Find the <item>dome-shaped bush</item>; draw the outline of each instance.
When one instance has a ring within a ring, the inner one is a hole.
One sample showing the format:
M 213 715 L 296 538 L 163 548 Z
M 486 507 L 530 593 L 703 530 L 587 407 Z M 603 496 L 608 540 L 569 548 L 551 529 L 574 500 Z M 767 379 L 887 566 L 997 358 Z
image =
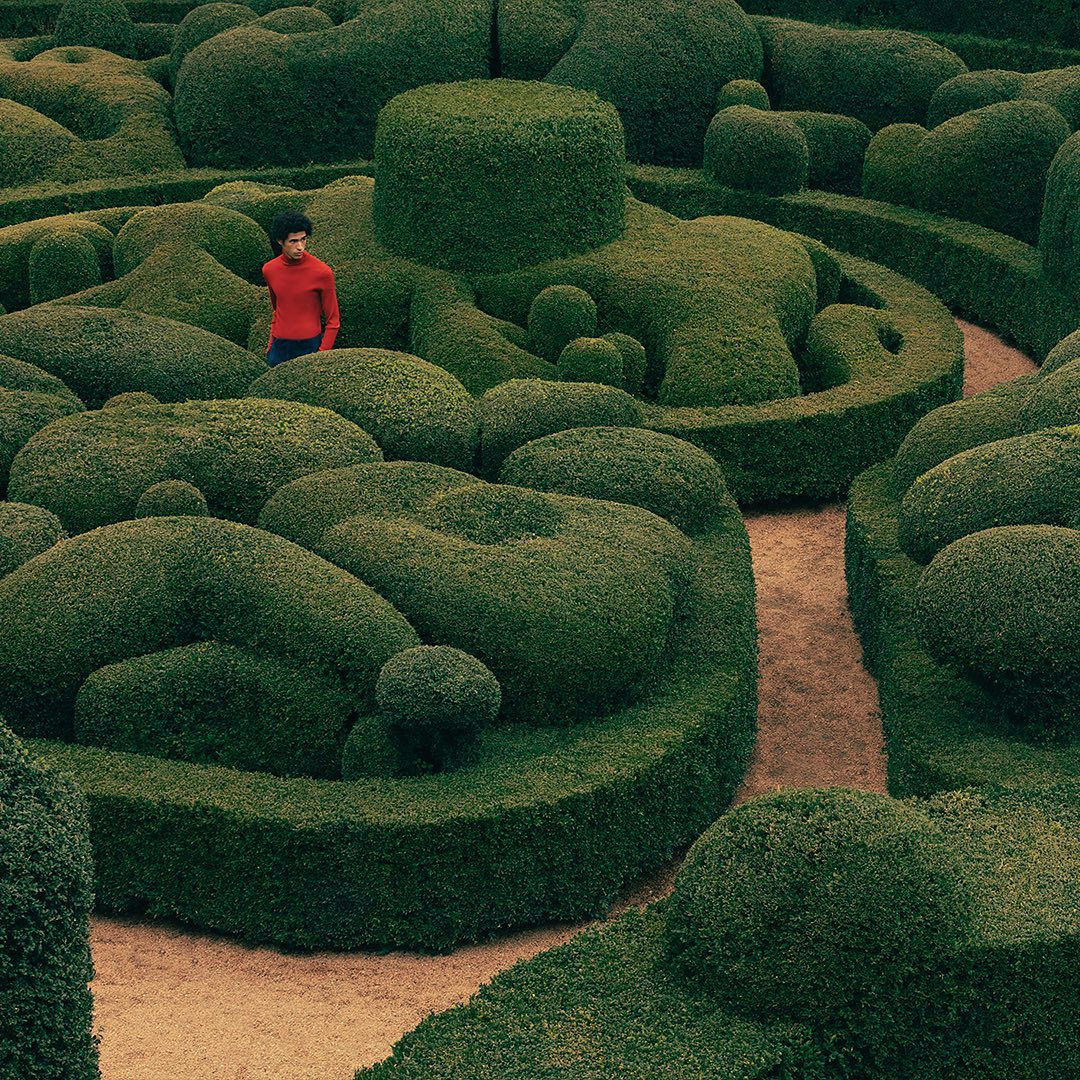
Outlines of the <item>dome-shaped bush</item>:
M 992 528 L 963 537 L 941 550 L 928 565 L 918 589 L 919 633 L 924 646 L 934 658 L 956 662 L 972 677 L 989 687 L 1006 713 L 1018 722 L 1036 725 L 1058 736 L 1075 735 L 1080 721 L 1080 554 L 1080 530 L 1048 525 L 1023 525 Z
M 871 199 L 905 205 L 913 205 L 918 181 L 918 151 L 929 132 L 921 126 L 913 123 L 899 123 L 884 127 L 873 136 L 867 147 L 863 165 L 862 188 L 864 196 Z
M 380 112 L 376 135 L 375 226 L 379 241 L 398 254 L 422 263 L 457 270 L 503 271 L 589 250 L 614 239 L 623 231 L 625 197 L 623 132 L 616 109 L 591 93 L 560 86 L 498 79 L 419 87 L 394 99 Z
M 1080 330 L 1077 330 L 1060 341 L 1050 350 L 1041 366 L 1040 370 L 1044 376 L 1076 360 L 1080 360 Z
M 507 457 L 500 473 L 500 483 L 531 487 L 542 491 L 622 502 L 648 509 L 693 536 L 703 532 L 738 510 L 727 490 L 720 467 L 709 454 L 695 446 L 669 435 L 638 428 L 580 427 L 546 436 L 521 446 Z
M 695 843 L 677 877 L 667 923 L 668 952 L 681 969 L 727 1007 L 762 1018 L 789 1017 L 835 1027 L 858 1023 L 859 1014 L 898 1006 L 917 978 L 962 944 L 968 919 L 957 860 L 940 831 L 920 809 L 874 793 L 839 789 L 784 792 L 755 799 L 725 814 Z
M 1080 297 L 1080 214 L 1076 214 L 1076 207 L 1080 201 L 1080 131 L 1064 141 L 1052 160 L 1046 179 L 1045 194 L 1039 231 L 1039 246 L 1044 272 L 1072 295 Z
M 1080 64 L 1067 67 L 1027 73 L 1021 76 L 1021 97 L 1043 102 L 1057 110 L 1065 119 L 1072 131 L 1080 127 Z
M 623 382 L 622 352 L 616 344 L 603 338 L 579 337 L 568 343 L 559 355 L 557 367 L 560 379 L 564 381 L 602 384 L 621 387 Z
M 54 34 L 58 45 L 91 46 L 126 56 L 132 55 L 135 47 L 136 33 L 131 16 L 123 0 L 64 0 L 56 21 Z
M 134 406 L 157 405 L 162 403 L 154 395 L 144 391 L 130 391 L 114 395 L 102 403 L 101 409 L 122 408 Z
M 101 283 L 101 272 L 96 249 L 90 239 L 77 230 L 50 232 L 36 241 L 31 248 L 28 267 L 31 305 L 41 303 L 84 290 Z
M 6 929 L 0 940 L 0 1062 L 6 1077 L 76 1080 L 98 1080 L 98 1050 L 91 1033 L 92 1001 L 88 983 L 92 975 L 88 919 L 93 897 L 93 868 L 89 840 L 89 823 L 85 800 L 69 780 L 36 767 L 13 734 L 0 723 L 0 925 Z
M 253 24 L 280 34 L 301 34 L 330 28 L 335 24 L 328 14 L 314 7 L 294 5 L 275 9 L 261 16 Z
M 766 111 L 771 111 L 771 106 L 767 91 L 761 83 L 750 79 L 736 79 L 728 82 L 721 87 L 717 100 L 716 107 L 717 112 L 731 106 L 742 105 L 760 109 Z
M 215 2 L 196 6 L 185 15 L 176 28 L 169 60 L 170 75 L 174 82 L 186 55 L 203 42 L 228 29 L 251 22 L 256 18 L 256 14 L 249 6 L 233 3 Z
M 641 342 L 631 335 L 620 332 L 613 332 L 602 335 L 603 339 L 612 343 L 618 348 L 622 359 L 622 386 L 628 393 L 637 394 L 642 392 L 648 365 L 646 350 Z
M 1051 371 L 1035 380 L 1019 411 L 1019 428 L 1023 431 L 1033 431 L 1049 427 L 1064 427 L 1080 423 L 1080 361 L 1071 361 Z
M 210 516 L 205 496 L 194 485 L 182 480 L 164 480 L 151 485 L 140 495 L 135 507 L 135 518 L 178 515 L 191 516 Z
M 494 675 L 480 660 L 460 650 L 444 646 L 416 646 L 391 657 L 381 669 L 376 687 L 376 702 L 388 726 L 388 732 L 406 772 L 425 767 L 439 769 L 459 762 L 467 753 L 469 745 L 480 730 L 494 722 L 501 704 L 501 689 Z
M 807 184 L 809 154 L 806 138 L 796 124 L 786 116 L 743 105 L 726 108 L 717 113 L 706 132 L 703 167 L 707 175 L 725 186 L 773 195 L 798 191 Z
M 945 81 L 934 92 L 926 114 L 926 127 L 933 128 L 948 120 L 967 112 L 990 105 L 1014 99 L 1019 96 L 1022 88 L 1023 76 L 1017 71 L 990 69 L 966 72 Z
M 597 328 L 597 310 L 595 302 L 587 292 L 574 286 L 565 284 L 545 287 L 537 294 L 529 308 L 528 319 L 529 344 L 532 352 L 555 364 L 563 349 L 575 338 L 593 336 Z
M 854 118 L 837 114 L 803 111 L 794 111 L 783 114 L 802 131 L 808 146 L 808 168 L 806 184 L 809 188 L 856 195 L 861 191 L 863 163 L 867 147 L 871 139 L 870 129 L 861 121 Z
M 51 547 L 66 535 L 59 519 L 49 511 L 36 505 L 13 502 L 0 502 L 0 577 L 7 574 L 33 557 Z
M 0 98 L 0 186 L 11 187 L 34 181 L 78 145 L 78 137 L 65 127 L 34 109 L 17 101 Z

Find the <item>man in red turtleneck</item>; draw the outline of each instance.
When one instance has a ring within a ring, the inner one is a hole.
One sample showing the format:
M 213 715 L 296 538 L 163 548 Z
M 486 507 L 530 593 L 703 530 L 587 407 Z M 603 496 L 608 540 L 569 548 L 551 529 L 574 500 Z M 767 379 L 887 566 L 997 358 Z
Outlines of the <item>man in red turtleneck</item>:
M 329 266 L 306 251 L 306 243 L 313 230 L 311 220 L 298 210 L 287 210 L 278 214 L 271 223 L 270 236 L 275 246 L 280 248 L 280 255 L 263 265 L 262 272 L 269 289 L 273 312 L 267 356 L 270 367 L 305 354 L 332 349 L 340 324 L 340 319 L 333 272 Z

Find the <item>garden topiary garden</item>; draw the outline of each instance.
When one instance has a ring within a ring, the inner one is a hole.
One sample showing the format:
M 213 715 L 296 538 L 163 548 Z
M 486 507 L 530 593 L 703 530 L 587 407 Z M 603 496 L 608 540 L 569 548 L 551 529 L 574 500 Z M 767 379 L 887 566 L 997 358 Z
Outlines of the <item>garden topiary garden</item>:
M 0 666 L 15 813 L 57 843 L 42 950 L 59 957 L 18 1038 L 0 1033 L 0 1072 L 29 1053 L 66 1062 L 39 1075 L 95 1075 L 81 947 L 61 956 L 60 929 L 81 941 L 88 891 L 84 814 L 89 813 L 97 907 L 166 917 L 286 948 L 449 948 L 505 927 L 590 915 L 695 840 L 670 898 L 502 976 L 467 1006 L 420 1024 L 371 1075 L 440 1076 L 657 1075 L 674 1059 L 687 1074 L 746 1078 L 1075 1076 L 1080 702 L 1080 216 L 1080 37 L 1048 0 L 1025 44 L 970 38 L 985 14 L 864 17 L 833 4 L 840 26 L 798 22 L 814 5 L 581 0 L 579 4 L 321 0 L 317 6 L 35 0 L 0 10 L 0 490 Z M 753 572 L 741 508 L 849 492 L 848 565 L 852 610 L 881 693 L 892 797 L 838 789 L 781 792 L 727 812 L 754 745 L 756 646 Z M 286 207 L 315 220 L 311 249 L 334 268 L 343 321 L 335 348 L 267 368 L 269 222 Z M 1040 371 L 962 401 L 963 343 L 950 308 L 989 325 L 1045 361 Z M 13 906 L 4 921 L 35 926 L 45 915 Z M 33 877 L 33 855 L 18 849 L 11 867 Z

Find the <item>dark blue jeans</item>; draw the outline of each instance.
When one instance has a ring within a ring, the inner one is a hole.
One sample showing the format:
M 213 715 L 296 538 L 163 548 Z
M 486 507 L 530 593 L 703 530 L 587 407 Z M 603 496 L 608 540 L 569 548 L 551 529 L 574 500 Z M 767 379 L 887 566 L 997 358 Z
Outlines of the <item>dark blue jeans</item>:
M 317 351 L 321 343 L 322 334 L 308 339 L 295 339 L 273 338 L 267 354 L 267 364 L 272 367 L 291 359 Z

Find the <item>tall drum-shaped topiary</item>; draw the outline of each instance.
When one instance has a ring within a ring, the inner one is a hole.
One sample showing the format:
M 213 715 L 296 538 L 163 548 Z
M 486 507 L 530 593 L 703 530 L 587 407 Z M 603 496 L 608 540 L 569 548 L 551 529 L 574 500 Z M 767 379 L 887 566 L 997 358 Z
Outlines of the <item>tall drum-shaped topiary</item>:
M 374 210 L 377 237 L 388 249 L 415 261 L 454 270 L 500 272 L 586 251 L 616 239 L 624 229 L 624 144 L 622 127 L 615 109 L 591 93 L 561 86 L 496 79 L 420 87 L 396 97 L 380 112 L 375 141 L 376 175 Z
M 728 187 L 774 195 L 796 192 L 807 184 L 809 153 L 805 135 L 793 121 L 782 114 L 763 111 L 747 105 L 736 105 L 722 109 L 713 119 L 706 134 L 704 153 L 704 170 L 712 178 Z
M 1047 176 L 1039 234 L 1039 245 L 1044 272 L 1060 285 L 1080 297 L 1080 215 L 1075 211 L 1080 201 L 1080 131 L 1062 143 L 1052 161 Z
M 91 1033 L 92 999 L 87 985 L 92 973 L 87 921 L 92 899 L 92 869 L 87 812 L 83 798 L 70 783 L 35 766 L 13 734 L 0 723 L 0 929 L 0 1076 L 21 1080 L 88 1080 L 98 1076 L 97 1047 Z

